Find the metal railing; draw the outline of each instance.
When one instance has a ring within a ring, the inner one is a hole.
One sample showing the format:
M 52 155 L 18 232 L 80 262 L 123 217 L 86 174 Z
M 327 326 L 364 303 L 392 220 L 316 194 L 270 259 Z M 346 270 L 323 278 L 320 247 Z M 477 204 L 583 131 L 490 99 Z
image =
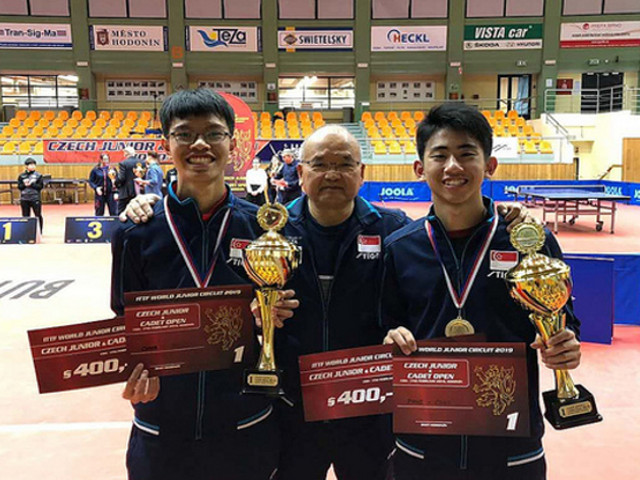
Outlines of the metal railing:
M 635 114 L 640 114 L 640 89 L 621 85 L 598 89 L 546 89 L 544 93 L 544 113 L 580 113 L 584 114 L 613 112 L 614 111 L 628 110 Z

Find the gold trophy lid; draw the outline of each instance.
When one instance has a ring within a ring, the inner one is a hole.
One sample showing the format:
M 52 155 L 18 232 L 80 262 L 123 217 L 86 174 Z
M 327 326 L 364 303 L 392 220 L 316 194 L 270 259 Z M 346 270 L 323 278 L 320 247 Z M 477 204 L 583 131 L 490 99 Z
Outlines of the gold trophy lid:
M 513 246 L 520 252 L 524 254 L 530 254 L 534 253 L 542 248 L 545 242 L 545 235 L 543 227 L 537 223 L 529 222 L 517 224 L 510 233 L 510 240 Z
M 257 213 L 257 219 L 259 224 L 262 229 L 270 231 L 277 231 L 281 229 L 285 226 L 288 219 L 288 213 L 285 207 L 279 203 L 264 203 L 259 209 Z

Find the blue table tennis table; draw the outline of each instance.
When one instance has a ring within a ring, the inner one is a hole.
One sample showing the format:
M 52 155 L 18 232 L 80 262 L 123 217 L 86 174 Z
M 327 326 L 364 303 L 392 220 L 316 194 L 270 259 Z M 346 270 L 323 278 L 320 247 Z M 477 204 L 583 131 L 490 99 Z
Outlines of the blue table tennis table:
M 507 189 L 507 193 L 513 194 L 517 202 L 521 196 L 525 205 L 532 207 L 541 207 L 543 214 L 543 222 L 547 224 L 546 213 L 555 213 L 553 233 L 558 233 L 559 216 L 563 218 L 561 222 L 573 225 L 580 215 L 596 215 L 596 231 L 602 231 L 603 225 L 602 217 L 610 216 L 610 232 L 614 233 L 616 206 L 616 201 L 630 201 L 630 196 L 610 194 L 606 192 L 604 185 L 522 185 L 515 188 Z

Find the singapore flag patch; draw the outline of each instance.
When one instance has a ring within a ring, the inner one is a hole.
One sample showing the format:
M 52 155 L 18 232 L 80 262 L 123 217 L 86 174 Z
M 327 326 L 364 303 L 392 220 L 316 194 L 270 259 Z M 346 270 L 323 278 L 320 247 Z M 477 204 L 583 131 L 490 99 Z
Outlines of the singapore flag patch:
M 519 256 L 518 251 L 508 251 L 490 250 L 490 270 L 498 270 L 505 271 L 510 269 L 514 267 L 518 264 Z

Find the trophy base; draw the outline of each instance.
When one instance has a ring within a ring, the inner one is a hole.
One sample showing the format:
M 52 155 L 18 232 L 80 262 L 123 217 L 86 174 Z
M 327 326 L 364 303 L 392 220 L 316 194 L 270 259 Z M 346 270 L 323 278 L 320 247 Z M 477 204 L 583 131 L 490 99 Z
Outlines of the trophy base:
M 244 372 L 244 383 L 242 391 L 242 394 L 259 394 L 274 397 L 282 397 L 286 395 L 282 387 L 282 371 L 280 370 L 268 371 L 256 369 L 246 369 Z
M 557 390 L 548 391 L 543 393 L 543 398 L 546 410 L 544 415 L 552 426 L 556 429 L 565 429 L 602 421 L 603 417 L 598 412 L 593 395 L 585 388 L 581 385 L 575 385 L 579 392 L 579 396 L 575 399 L 563 400 L 557 399 Z

